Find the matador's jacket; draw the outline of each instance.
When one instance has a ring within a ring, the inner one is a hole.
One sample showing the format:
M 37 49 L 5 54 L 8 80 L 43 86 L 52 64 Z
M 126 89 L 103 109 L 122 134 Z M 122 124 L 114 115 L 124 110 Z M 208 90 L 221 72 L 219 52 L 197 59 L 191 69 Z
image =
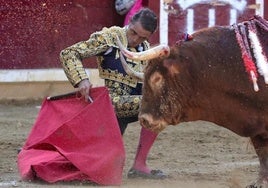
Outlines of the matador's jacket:
M 87 41 L 81 41 L 61 51 L 60 56 L 60 60 L 68 79 L 75 88 L 79 82 L 85 79 L 89 79 L 82 64 L 82 60 L 92 56 L 96 56 L 100 78 L 103 78 L 108 89 L 118 118 L 129 117 L 134 117 L 138 115 L 139 105 L 141 98 L 141 92 L 142 84 L 134 77 L 127 75 L 122 66 L 119 55 L 119 48 L 116 42 L 118 36 L 124 46 L 127 47 L 127 39 L 126 35 L 127 27 L 121 27 L 113 26 L 109 28 L 104 28 L 100 31 L 93 33 Z M 136 71 L 141 72 L 146 65 L 147 61 L 141 61 L 126 59 L 129 66 Z M 145 41 L 136 48 L 129 48 L 130 51 L 143 51 L 149 49 L 149 43 Z

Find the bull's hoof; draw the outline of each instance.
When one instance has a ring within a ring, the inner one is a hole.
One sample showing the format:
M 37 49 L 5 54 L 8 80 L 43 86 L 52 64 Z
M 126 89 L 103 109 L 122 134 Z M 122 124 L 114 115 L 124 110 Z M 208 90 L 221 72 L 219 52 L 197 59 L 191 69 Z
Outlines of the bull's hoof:
M 262 188 L 257 185 L 249 185 L 245 187 L 248 188 Z
M 257 181 L 253 183 L 245 187 L 248 188 L 268 188 L 268 182 L 266 181 Z

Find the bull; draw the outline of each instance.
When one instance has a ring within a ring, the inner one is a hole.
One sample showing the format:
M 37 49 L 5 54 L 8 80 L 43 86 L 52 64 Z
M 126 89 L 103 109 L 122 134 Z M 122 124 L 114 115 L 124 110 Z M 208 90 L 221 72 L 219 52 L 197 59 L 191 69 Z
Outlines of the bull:
M 259 188 L 268 187 L 268 90 L 267 86 L 268 82 L 268 65 L 266 53 L 268 55 L 268 22 L 257 15 L 253 19 L 230 26 L 217 26 L 201 29 L 192 34 L 192 40 L 182 40 L 171 47 L 165 46 L 160 46 L 150 49 L 151 52 L 142 54 L 129 52 L 118 42 L 122 53 L 121 58 L 127 73 L 134 75 L 143 80 L 143 96 L 140 107 L 139 120 L 142 126 L 156 132 L 159 132 L 169 125 L 177 125 L 182 122 L 201 120 L 212 122 L 228 129 L 241 136 L 250 138 L 260 162 L 259 177 L 246 188 Z M 137 74 L 130 68 L 126 66 L 123 55 L 131 59 L 151 59 L 144 71 L 144 75 Z M 158 57 L 158 53 L 162 53 L 163 57 Z

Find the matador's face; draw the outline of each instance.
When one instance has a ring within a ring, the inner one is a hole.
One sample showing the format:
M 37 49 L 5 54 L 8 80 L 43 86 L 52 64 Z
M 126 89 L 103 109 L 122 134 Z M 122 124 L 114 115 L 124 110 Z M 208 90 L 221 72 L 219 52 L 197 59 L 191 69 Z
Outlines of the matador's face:
M 128 47 L 135 47 L 139 45 L 141 43 L 148 39 L 152 34 L 151 32 L 144 29 L 139 21 L 138 21 L 134 23 L 130 23 L 128 28 L 127 31 Z

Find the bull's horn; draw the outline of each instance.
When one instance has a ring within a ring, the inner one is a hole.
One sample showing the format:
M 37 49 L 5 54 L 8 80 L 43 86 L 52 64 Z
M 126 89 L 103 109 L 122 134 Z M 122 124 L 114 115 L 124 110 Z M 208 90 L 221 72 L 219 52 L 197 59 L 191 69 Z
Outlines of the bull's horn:
M 135 60 L 148 60 L 153 59 L 158 57 L 167 56 L 169 55 L 170 51 L 169 46 L 165 45 L 162 44 L 154 47 L 142 52 L 132 52 L 126 49 L 122 44 L 118 37 L 117 38 L 117 43 L 124 56 L 125 56 L 130 59 Z
M 138 72 L 134 70 L 129 66 L 128 65 L 126 61 L 121 52 L 120 53 L 120 59 L 123 67 L 126 73 L 131 76 L 136 78 L 141 81 L 143 81 L 144 75 L 142 72 Z

